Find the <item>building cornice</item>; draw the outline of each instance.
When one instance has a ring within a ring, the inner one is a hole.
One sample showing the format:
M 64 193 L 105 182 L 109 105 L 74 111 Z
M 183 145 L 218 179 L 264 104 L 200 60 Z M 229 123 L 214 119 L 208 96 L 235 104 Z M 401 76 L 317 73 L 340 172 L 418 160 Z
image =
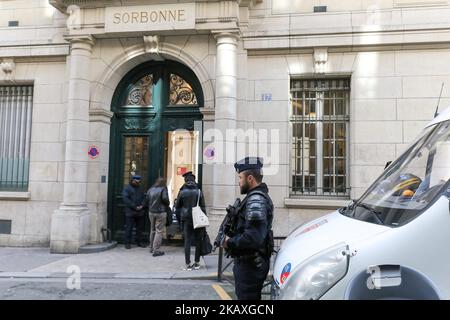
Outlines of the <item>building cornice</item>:
M 15 44 L 8 45 L 4 45 L 0 47 L 0 59 L 5 57 L 26 58 L 49 57 L 67 56 L 69 53 L 69 44 L 65 43 L 60 43 L 56 44 L 44 44 L 22 45 L 13 45 Z
M 70 5 L 75 5 L 81 8 L 94 8 L 105 7 L 109 5 L 120 5 L 120 1 L 108 0 L 99 0 L 101 1 L 95 0 L 49 0 L 49 3 L 54 7 L 60 11 L 64 13 L 66 13 L 68 7 L 72 6 Z
M 107 124 L 111 124 L 111 119 L 113 116 L 113 112 L 103 109 L 91 109 L 89 110 L 90 122 L 102 122 Z
M 64 35 L 64 39 L 69 42 L 73 44 L 76 43 L 83 43 L 92 46 L 95 44 L 95 38 L 88 34 L 84 34 L 82 35 Z
M 251 8 L 252 7 L 255 5 L 263 2 L 263 0 L 238 0 L 238 3 L 240 7 L 247 7 Z
M 225 29 L 211 30 L 211 34 L 217 39 L 223 37 L 230 37 L 236 39 L 234 40 L 239 40 L 240 36 L 241 36 L 240 31 L 240 30 L 236 28 L 237 29 Z
M 402 29 L 394 28 L 385 28 L 375 31 L 358 30 L 354 28 L 327 30 L 303 30 L 295 32 L 275 32 L 271 33 L 263 32 L 244 32 L 241 38 L 244 43 L 245 50 L 289 50 L 296 49 L 300 50 L 321 47 L 336 48 L 349 47 L 353 48 L 395 46 L 425 45 L 440 44 L 450 44 L 450 23 L 447 27 L 440 26 L 435 28 L 429 26 L 426 28 L 409 28 L 403 27 Z
M 75 5 L 81 8 L 102 8 L 110 6 L 126 6 L 137 5 L 152 4 L 144 1 L 139 1 L 133 0 L 129 1 L 123 0 L 124 1 L 114 0 L 49 0 L 49 3 L 54 7 L 60 11 L 66 13 L 68 6 Z M 197 1 L 193 0 L 190 2 L 202 3 L 225 2 L 233 2 L 237 3 L 241 7 L 252 7 L 255 5 L 263 2 L 263 0 L 233 0 L 229 1 L 211 0 L 205 0 Z M 164 4 L 177 3 L 181 3 L 177 0 L 166 0 Z

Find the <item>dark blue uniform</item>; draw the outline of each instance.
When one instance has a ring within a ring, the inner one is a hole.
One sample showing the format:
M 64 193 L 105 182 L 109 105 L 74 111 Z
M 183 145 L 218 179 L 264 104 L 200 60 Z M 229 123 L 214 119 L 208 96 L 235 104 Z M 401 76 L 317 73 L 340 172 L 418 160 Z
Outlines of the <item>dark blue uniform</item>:
M 136 210 L 138 206 L 144 205 L 145 197 L 144 191 L 138 186 L 133 186 L 130 182 L 124 189 L 122 193 L 123 201 L 125 205 L 125 245 L 131 245 L 132 231 L 134 224 L 136 227 L 136 241 L 138 245 L 143 245 L 143 233 L 145 225 L 145 207 L 140 210 Z
M 270 267 L 270 253 L 265 250 L 268 239 L 268 234 L 272 227 L 273 213 L 273 204 L 268 194 L 268 189 L 266 183 L 261 183 L 260 185 L 249 191 L 246 197 L 242 202 L 238 212 L 238 219 L 236 229 L 236 235 L 228 240 L 227 245 L 231 254 L 234 258 L 234 266 L 233 270 L 235 281 L 235 292 L 239 300 L 260 300 L 262 288 Z

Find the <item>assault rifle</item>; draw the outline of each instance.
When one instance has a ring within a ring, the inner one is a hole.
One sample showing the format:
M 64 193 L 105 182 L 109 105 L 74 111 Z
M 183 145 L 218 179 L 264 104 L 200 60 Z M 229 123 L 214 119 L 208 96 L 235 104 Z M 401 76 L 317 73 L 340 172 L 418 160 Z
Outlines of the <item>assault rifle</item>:
M 226 209 L 227 213 L 224 219 L 221 224 L 217 235 L 215 239 L 213 249 L 213 253 L 218 247 L 222 246 L 226 236 L 230 237 L 234 236 L 237 218 L 237 212 L 241 202 L 240 198 L 237 198 L 233 205 L 229 205 Z M 227 255 L 229 255 L 228 253 L 227 251 Z

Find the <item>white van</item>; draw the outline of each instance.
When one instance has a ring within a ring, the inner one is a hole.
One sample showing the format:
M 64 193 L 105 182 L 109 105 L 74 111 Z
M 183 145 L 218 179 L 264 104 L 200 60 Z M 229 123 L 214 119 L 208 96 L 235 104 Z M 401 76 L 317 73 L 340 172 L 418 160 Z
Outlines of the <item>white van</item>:
M 450 299 L 450 209 L 449 205 L 450 187 L 450 107 L 428 124 L 418 137 L 402 155 L 388 166 L 382 174 L 360 198 L 347 206 L 295 229 L 282 244 L 275 261 L 272 286 L 272 298 L 279 299 Z

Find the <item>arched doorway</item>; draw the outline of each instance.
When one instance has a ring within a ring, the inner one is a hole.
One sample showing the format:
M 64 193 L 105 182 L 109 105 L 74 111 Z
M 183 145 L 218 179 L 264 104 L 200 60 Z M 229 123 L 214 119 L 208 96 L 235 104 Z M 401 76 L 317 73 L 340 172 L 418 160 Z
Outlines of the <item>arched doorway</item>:
M 201 142 L 201 121 L 203 117 L 199 109 L 203 106 L 203 95 L 200 84 L 196 76 L 189 68 L 178 62 L 167 60 L 165 61 L 150 61 L 136 67 L 125 75 L 115 90 L 112 102 L 113 117 L 111 127 L 109 167 L 108 204 L 108 226 L 112 233 L 112 239 L 122 242 L 125 219 L 123 211 L 122 190 L 133 174 L 140 174 L 143 178 L 142 186 L 146 191 L 159 176 L 163 176 L 167 181 L 172 205 L 183 182 L 182 174 L 187 171 L 193 171 L 196 175 L 200 186 L 202 181 L 201 168 L 199 158 Z M 149 224 L 146 218 L 145 232 L 148 236 Z

